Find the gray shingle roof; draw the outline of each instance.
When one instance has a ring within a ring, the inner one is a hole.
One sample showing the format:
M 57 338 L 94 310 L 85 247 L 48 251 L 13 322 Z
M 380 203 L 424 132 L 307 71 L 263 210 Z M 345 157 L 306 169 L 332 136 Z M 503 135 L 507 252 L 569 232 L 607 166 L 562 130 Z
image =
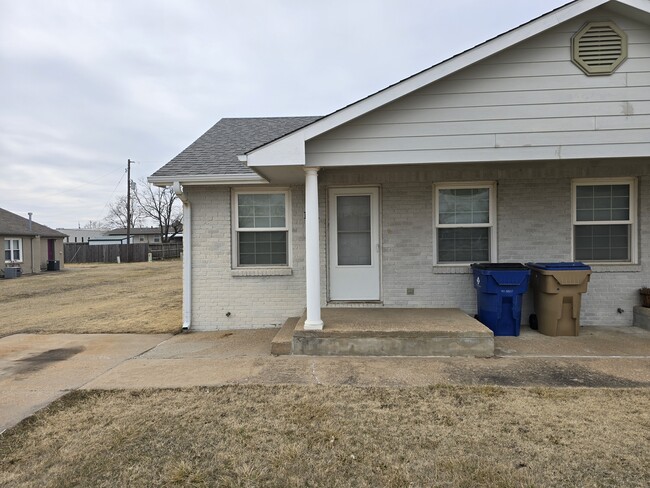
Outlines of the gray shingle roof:
M 322 117 L 268 117 L 266 118 L 223 118 L 187 148 L 151 176 L 155 177 L 201 175 L 240 175 L 255 174 L 254 171 L 238 160 L 238 156 L 307 125 Z
M 67 235 L 43 225 L 32 221 L 32 231 L 29 230 L 29 219 L 25 218 L 1 208 L 0 209 L 0 235 L 5 236 L 39 236 L 62 238 Z

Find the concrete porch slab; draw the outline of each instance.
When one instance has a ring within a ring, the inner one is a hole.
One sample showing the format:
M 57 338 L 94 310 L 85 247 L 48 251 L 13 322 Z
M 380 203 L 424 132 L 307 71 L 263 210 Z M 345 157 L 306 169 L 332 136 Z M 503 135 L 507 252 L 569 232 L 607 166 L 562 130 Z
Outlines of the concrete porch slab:
M 322 308 L 321 317 L 325 325 L 323 330 L 305 330 L 304 326 L 306 314 L 302 316 L 293 333 L 292 353 L 299 355 L 336 356 L 462 356 L 489 357 L 494 354 L 494 339 L 492 331 L 476 320 L 458 309 L 372 308 Z
M 289 317 L 281 328 L 271 341 L 271 354 L 278 356 L 279 355 L 291 355 L 293 334 L 300 317 Z

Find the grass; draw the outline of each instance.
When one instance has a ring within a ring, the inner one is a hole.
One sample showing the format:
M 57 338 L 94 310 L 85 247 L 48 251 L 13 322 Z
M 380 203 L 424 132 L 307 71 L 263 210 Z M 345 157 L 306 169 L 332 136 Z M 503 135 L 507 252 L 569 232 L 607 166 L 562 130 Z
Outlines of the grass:
M 65 265 L 64 271 L 43 273 L 10 280 L 0 280 L 0 305 L 4 314 L 0 323 L 0 337 L 17 333 L 166 333 L 180 331 L 182 294 L 181 262 L 176 260 L 147 263 Z
M 112 391 L 76 391 L 0 436 L 0 486 L 107 486 L 357 486 L 361 487 L 448 486 L 472 487 L 579 486 L 647 486 L 650 472 L 650 392 L 646 389 L 512 389 L 493 387 L 441 387 L 397 389 L 307 386 L 229 386 L 180 390 Z

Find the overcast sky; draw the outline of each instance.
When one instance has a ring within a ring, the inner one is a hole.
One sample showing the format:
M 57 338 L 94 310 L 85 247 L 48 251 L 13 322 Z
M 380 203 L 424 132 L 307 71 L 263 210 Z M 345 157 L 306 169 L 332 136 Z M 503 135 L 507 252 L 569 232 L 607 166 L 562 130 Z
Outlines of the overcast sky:
M 106 217 L 108 203 L 126 192 L 125 168 L 128 157 L 138 162 L 132 168 L 132 179 L 145 178 L 180 152 L 222 117 L 324 115 L 568 2 L 564 0 L 231 0 L 0 0 L 0 207 L 24 216 L 31 210 L 36 221 L 51 227 L 73 227 Z

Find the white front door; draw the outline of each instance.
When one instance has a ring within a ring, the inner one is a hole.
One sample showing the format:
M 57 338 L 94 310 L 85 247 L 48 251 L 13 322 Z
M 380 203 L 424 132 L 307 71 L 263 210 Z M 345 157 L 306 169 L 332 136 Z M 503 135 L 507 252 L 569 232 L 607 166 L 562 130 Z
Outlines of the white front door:
M 329 290 L 330 300 L 380 300 L 380 253 L 379 230 L 379 188 L 337 188 L 329 190 L 329 273 L 330 283 Z

